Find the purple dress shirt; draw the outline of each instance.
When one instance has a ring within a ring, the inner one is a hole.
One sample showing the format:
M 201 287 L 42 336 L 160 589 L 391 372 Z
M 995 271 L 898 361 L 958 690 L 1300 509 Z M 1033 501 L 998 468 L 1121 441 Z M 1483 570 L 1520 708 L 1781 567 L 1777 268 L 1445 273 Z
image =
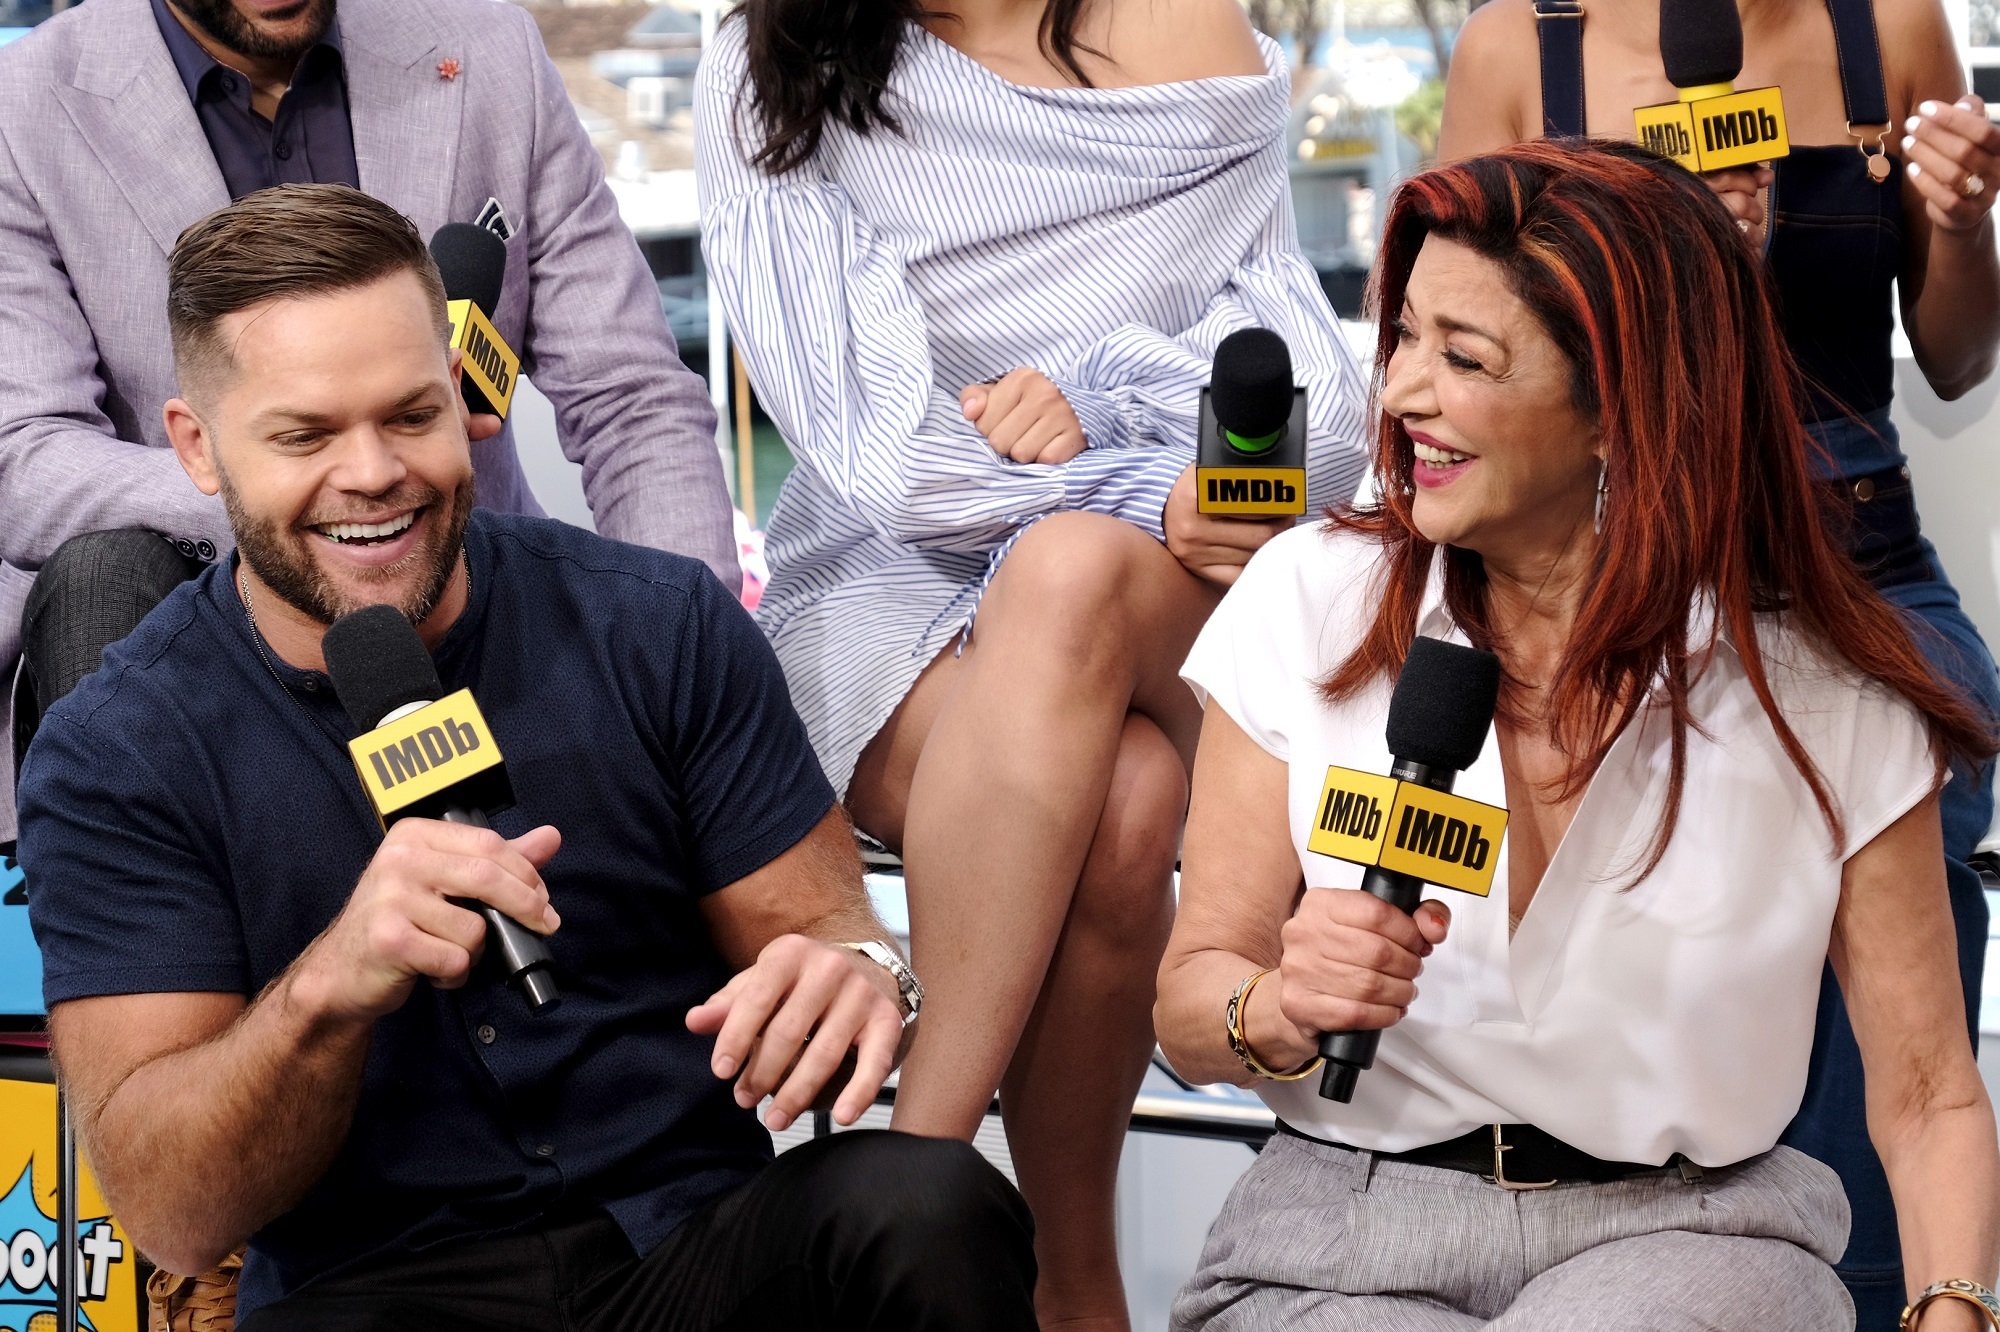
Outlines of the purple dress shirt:
M 232 199 L 281 183 L 359 184 L 337 17 L 323 38 L 301 56 L 272 121 L 252 109 L 252 86 L 247 76 L 215 60 L 169 11 L 166 0 L 151 0 L 155 18 Z

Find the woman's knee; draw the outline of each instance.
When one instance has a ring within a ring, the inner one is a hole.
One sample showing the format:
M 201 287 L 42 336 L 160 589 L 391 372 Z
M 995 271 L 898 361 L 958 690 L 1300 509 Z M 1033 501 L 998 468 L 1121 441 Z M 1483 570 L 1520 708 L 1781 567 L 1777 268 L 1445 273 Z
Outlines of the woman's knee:
M 1162 544 L 1129 523 L 1101 514 L 1070 512 L 1047 517 L 1030 528 L 1007 554 L 979 613 L 986 626 L 1012 628 L 1015 623 L 1067 656 L 1106 650 L 1130 650 L 1136 640 L 1133 631 L 1164 610 L 1171 599 L 1158 595 L 1166 585 L 1191 578 Z

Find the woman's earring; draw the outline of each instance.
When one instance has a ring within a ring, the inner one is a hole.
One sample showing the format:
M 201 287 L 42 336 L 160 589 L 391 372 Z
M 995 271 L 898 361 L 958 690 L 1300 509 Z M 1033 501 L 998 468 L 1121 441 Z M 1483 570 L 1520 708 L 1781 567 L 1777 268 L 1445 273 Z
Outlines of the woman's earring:
M 1608 464 L 1600 459 L 1600 473 L 1598 485 L 1596 489 L 1593 522 L 1595 532 L 1601 535 L 1602 531 L 1604 507 L 1608 482 Z

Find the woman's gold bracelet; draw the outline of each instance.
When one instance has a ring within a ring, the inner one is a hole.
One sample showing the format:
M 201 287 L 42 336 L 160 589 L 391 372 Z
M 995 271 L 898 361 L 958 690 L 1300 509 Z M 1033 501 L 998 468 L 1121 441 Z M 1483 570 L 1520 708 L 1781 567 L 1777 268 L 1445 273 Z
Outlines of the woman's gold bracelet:
M 1899 1321 L 1900 1332 L 1912 1332 L 1920 1326 L 1920 1317 L 1925 1307 L 1934 1301 L 1949 1299 L 1970 1303 L 1979 1309 L 1993 1328 L 2000 1329 L 2000 1301 L 1990 1289 L 1978 1283 L 1960 1278 L 1953 1278 L 1934 1283 L 1925 1289 L 1910 1306 L 1906 1307 Z
M 1316 1056 L 1298 1069 L 1288 1072 L 1277 1072 L 1264 1065 L 1251 1048 L 1244 1030 L 1243 1021 L 1250 993 L 1259 981 L 1273 972 L 1270 968 L 1252 973 L 1240 982 L 1229 1000 L 1226 1012 L 1226 1025 L 1230 1047 L 1247 1070 L 1258 1079 L 1284 1082 L 1300 1080 L 1315 1072 L 1323 1064 L 1323 1059 Z

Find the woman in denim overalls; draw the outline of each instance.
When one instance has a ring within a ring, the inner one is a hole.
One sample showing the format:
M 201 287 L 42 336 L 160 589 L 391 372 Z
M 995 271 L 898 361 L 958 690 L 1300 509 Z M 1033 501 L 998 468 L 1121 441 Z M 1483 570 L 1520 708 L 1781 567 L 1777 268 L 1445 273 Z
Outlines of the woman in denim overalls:
M 1994 662 L 1920 529 L 1907 466 L 1888 412 L 1893 389 L 1891 285 L 1901 282 L 1903 322 L 1920 368 L 1941 397 L 1957 397 L 1990 374 L 2000 333 L 2000 270 L 1990 212 L 2000 181 L 2000 137 L 1970 96 L 1938 0 L 1739 1 L 1745 29 L 1741 88 L 1781 86 L 1793 148 L 1771 169 L 1717 173 L 1709 180 L 1767 256 L 1791 349 L 1807 379 L 1807 426 L 1825 451 L 1828 481 L 1847 502 L 1852 554 L 1885 596 L 1921 621 L 1917 638 L 1937 668 L 2000 715 Z M 1493 0 L 1469 20 L 1455 50 L 1439 146 L 1445 159 L 1476 153 L 1540 133 L 1634 135 L 1633 109 L 1674 99 L 1659 55 L 1659 1 L 1628 0 L 1587 8 L 1577 0 Z M 1830 1163 L 1843 1177 L 1853 1209 L 1853 1231 L 1839 1270 L 1855 1300 L 1862 1332 L 1893 1330 L 1905 1296 L 1893 1202 L 1865 1129 L 1861 1061 L 1831 974 L 1825 979 L 1810 1084 L 1786 1142 Z M 1978 874 L 1967 862 L 1993 822 L 1993 770 L 1957 773 L 1942 795 L 1943 834 L 1969 1024 L 1975 1029 L 1988 914 Z

